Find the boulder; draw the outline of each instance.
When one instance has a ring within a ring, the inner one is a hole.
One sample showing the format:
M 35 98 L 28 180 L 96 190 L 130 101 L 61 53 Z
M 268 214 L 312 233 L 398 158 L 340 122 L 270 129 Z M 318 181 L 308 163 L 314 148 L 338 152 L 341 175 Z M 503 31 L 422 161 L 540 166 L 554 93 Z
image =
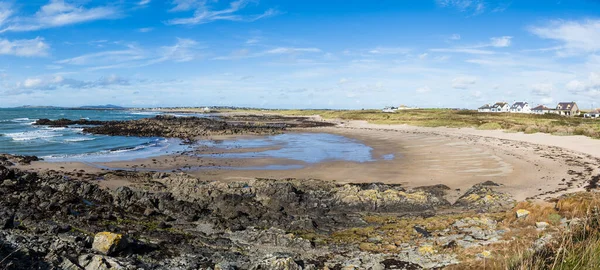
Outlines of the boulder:
M 276 254 L 265 259 L 260 262 L 252 267 L 252 269 L 257 270 L 300 270 L 303 268 L 297 264 L 292 257 L 282 254 Z
M 106 255 L 110 255 L 125 248 L 127 244 L 127 241 L 123 235 L 109 232 L 100 232 L 95 235 L 92 247 L 92 249 L 96 251 Z
M 516 217 L 519 218 L 525 218 L 531 213 L 527 210 L 523 209 L 518 209 L 516 212 Z
M 456 201 L 454 205 L 469 209 L 489 211 L 499 211 L 508 209 L 513 206 L 514 200 L 510 194 L 497 191 L 494 189 L 499 185 L 489 181 L 475 185 L 471 188 Z

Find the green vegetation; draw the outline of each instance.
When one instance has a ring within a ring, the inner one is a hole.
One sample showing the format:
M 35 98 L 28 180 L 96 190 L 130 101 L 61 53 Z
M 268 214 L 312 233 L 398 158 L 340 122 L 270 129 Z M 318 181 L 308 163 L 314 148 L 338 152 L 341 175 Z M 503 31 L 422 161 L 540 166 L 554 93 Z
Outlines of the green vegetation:
M 600 121 L 593 119 L 585 119 L 581 117 L 567 117 L 551 114 L 542 115 L 528 114 L 494 113 L 480 113 L 470 110 L 428 109 L 417 109 L 413 110 L 404 110 L 393 113 L 385 113 L 378 110 L 236 110 L 231 112 L 260 113 L 273 113 L 290 116 L 296 116 L 319 115 L 325 119 L 356 120 L 361 120 L 377 124 L 403 124 L 427 127 L 451 127 L 458 128 L 469 127 L 481 129 L 502 129 L 513 132 L 535 133 L 539 132 L 560 135 L 582 135 L 594 138 L 600 138 Z

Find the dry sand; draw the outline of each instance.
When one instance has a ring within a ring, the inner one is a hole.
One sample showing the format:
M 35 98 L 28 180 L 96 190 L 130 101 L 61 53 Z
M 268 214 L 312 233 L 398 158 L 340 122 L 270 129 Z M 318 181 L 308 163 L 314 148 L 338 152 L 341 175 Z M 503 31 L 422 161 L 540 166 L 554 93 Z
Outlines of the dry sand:
M 600 174 L 600 141 L 580 136 L 554 136 L 546 134 L 526 134 L 468 129 L 414 127 L 403 125 L 376 125 L 358 121 L 351 121 L 336 127 L 304 129 L 298 132 L 326 132 L 342 135 L 359 140 L 373 148 L 373 155 L 379 161 L 362 163 L 338 161 L 320 163 L 293 170 L 243 170 L 211 169 L 193 170 L 187 172 L 204 180 L 231 181 L 250 179 L 255 177 L 278 178 L 312 178 L 343 183 L 354 182 L 377 182 L 401 184 L 410 187 L 444 184 L 451 188 L 448 197 L 451 202 L 473 185 L 490 180 L 503 185 L 501 189 L 512 194 L 518 200 L 551 198 L 566 192 L 582 190 L 592 177 Z M 168 171 L 191 167 L 234 167 L 261 166 L 273 164 L 290 164 L 290 160 L 272 159 L 237 159 L 201 158 L 177 155 L 141 160 L 95 164 L 115 168 Z M 84 170 L 91 173 L 101 172 L 100 168 L 80 163 L 58 163 L 36 162 L 26 168 L 41 171 L 51 169 L 73 173 L 73 170 Z M 99 183 L 109 188 L 127 184 L 126 180 L 109 182 L 104 180 Z M 381 160 L 382 155 L 393 154 L 397 157 L 392 160 Z M 201 151 L 214 151 L 209 148 Z

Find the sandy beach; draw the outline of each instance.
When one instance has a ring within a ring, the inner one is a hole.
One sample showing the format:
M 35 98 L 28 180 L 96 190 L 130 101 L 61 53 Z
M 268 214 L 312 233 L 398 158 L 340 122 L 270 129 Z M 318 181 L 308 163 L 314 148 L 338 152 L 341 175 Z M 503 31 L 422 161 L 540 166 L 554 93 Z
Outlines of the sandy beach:
M 313 132 L 337 134 L 360 141 L 373 149 L 371 154 L 379 160 L 371 162 L 328 161 L 315 164 L 304 164 L 302 169 L 243 170 L 236 167 L 257 167 L 269 165 L 291 165 L 291 160 L 272 158 L 251 158 L 245 159 L 196 157 L 184 155 L 172 155 L 140 160 L 89 164 L 75 162 L 61 163 L 37 162 L 23 168 L 39 171 L 50 170 L 63 171 L 77 177 L 92 180 L 94 173 L 99 173 L 111 168 L 146 171 L 184 171 L 203 180 L 228 181 L 248 180 L 255 178 L 286 178 L 317 179 L 342 183 L 363 183 L 376 182 L 401 184 L 409 188 L 442 184 L 450 188 L 446 199 L 453 201 L 472 185 L 489 180 L 502 185 L 500 190 L 510 193 L 518 200 L 530 199 L 541 200 L 550 198 L 569 192 L 583 190 L 591 178 L 599 174 L 600 154 L 600 141 L 580 136 L 554 136 L 546 134 L 526 134 L 484 130 L 445 128 L 428 128 L 403 125 L 377 125 L 359 121 L 350 121 L 334 127 L 310 128 L 290 132 Z M 127 179 L 100 181 L 101 185 L 111 188 L 128 184 Z M 248 149 L 227 150 L 204 148 L 197 151 L 217 153 L 250 151 Z M 382 160 L 381 156 L 394 154 L 393 160 Z M 215 139 L 233 138 L 229 136 L 210 138 Z M 269 148 L 251 149 L 260 152 Z

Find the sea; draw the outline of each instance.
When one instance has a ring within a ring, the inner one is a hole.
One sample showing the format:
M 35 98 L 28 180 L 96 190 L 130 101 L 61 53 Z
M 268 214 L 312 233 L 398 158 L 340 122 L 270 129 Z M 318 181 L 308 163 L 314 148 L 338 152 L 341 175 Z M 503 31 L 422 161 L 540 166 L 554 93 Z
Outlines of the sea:
M 221 158 L 276 158 L 294 160 L 299 163 L 289 168 L 299 168 L 309 164 L 339 160 L 359 162 L 394 159 L 394 154 L 389 154 L 378 157 L 372 156 L 372 148 L 359 141 L 342 136 L 325 133 L 289 133 L 251 138 L 222 140 L 218 141 L 208 140 L 201 140 L 194 144 L 183 144 L 181 140 L 172 138 L 98 135 L 83 133 L 84 126 L 74 125 L 67 127 L 54 127 L 33 125 L 36 120 L 44 118 L 54 120 L 64 118 L 73 120 L 82 119 L 107 121 L 118 120 L 131 120 L 152 117 L 163 113 L 155 111 L 121 110 L 92 110 L 45 108 L 0 108 L 0 153 L 20 155 L 34 155 L 50 162 L 65 162 L 72 161 L 93 163 L 98 162 L 125 161 L 186 152 L 190 154 L 195 147 L 209 147 L 219 149 L 250 149 L 241 153 L 227 153 L 199 155 L 200 157 Z M 217 118 L 215 114 L 174 114 L 179 117 L 191 116 Z M 272 169 L 286 169 L 277 167 Z
M 34 155 L 49 161 L 116 161 L 150 157 L 184 151 L 188 146 L 183 145 L 178 139 L 162 138 L 111 136 L 87 134 L 83 133 L 84 126 L 75 125 L 68 127 L 53 127 L 33 125 L 36 120 L 44 118 L 53 120 L 64 118 L 74 120 L 80 119 L 97 120 L 131 120 L 152 117 L 161 112 L 146 112 L 123 110 L 88 110 L 41 108 L 0 108 L 0 153 L 5 153 L 19 155 Z

